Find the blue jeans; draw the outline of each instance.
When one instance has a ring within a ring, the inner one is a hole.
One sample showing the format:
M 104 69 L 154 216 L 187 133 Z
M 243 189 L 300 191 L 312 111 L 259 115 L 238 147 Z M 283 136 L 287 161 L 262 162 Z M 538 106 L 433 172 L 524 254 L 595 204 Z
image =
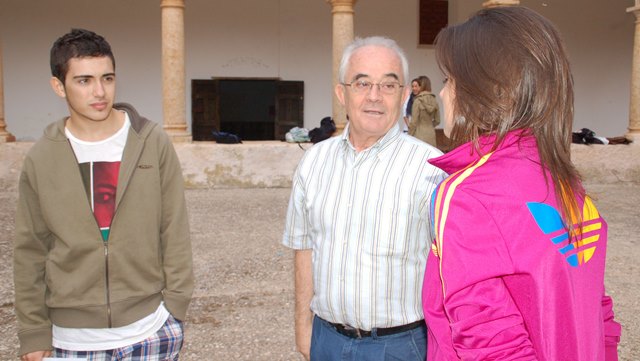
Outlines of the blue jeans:
M 426 326 L 396 334 L 384 336 L 377 336 L 374 329 L 371 337 L 357 339 L 348 337 L 337 332 L 330 324 L 316 316 L 313 321 L 311 348 L 311 361 L 390 361 L 394 360 L 401 361 L 424 361 L 426 357 L 427 339 Z

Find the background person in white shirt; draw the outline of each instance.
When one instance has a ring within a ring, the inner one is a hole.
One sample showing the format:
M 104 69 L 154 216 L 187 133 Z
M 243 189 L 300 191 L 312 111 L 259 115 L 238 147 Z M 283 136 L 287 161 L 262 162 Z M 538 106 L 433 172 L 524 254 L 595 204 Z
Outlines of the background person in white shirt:
M 402 106 L 409 92 L 407 85 L 408 64 L 404 53 L 392 39 L 378 37 L 370 37 L 356 40 L 345 48 L 339 72 L 339 82 L 335 91 L 349 118 L 343 134 L 315 145 L 306 152 L 295 173 L 282 244 L 295 250 L 295 286 L 296 292 L 295 323 L 297 348 L 307 360 L 382 360 L 392 358 L 404 360 L 424 360 L 426 351 L 426 332 L 421 302 L 421 286 L 432 235 L 429 218 L 429 201 L 434 188 L 446 175 L 426 161 L 442 154 L 439 150 L 402 132 Z

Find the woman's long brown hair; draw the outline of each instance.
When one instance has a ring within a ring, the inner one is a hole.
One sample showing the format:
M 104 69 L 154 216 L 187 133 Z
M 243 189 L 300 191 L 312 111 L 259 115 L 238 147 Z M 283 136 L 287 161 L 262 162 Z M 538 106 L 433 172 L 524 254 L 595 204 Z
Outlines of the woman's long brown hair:
M 579 174 L 570 159 L 570 151 L 573 117 L 573 82 L 566 50 L 557 30 L 547 19 L 525 7 L 516 6 L 483 9 L 463 24 L 447 27 L 440 32 L 436 40 L 436 56 L 439 66 L 446 76 L 453 80 L 455 92 L 453 103 L 454 124 L 450 135 L 453 146 L 472 141 L 479 152 L 478 140 L 481 135 L 494 134 L 496 138 L 493 149 L 497 148 L 508 132 L 518 129 L 527 129 L 536 137 L 543 174 L 547 169 L 554 185 L 565 225 L 572 235 L 576 224 L 581 224 L 582 218 L 576 199 L 585 195 Z

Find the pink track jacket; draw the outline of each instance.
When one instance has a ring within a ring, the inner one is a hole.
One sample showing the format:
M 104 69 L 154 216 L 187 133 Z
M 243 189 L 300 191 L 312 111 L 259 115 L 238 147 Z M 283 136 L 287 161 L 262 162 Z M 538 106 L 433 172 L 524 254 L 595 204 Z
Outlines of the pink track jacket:
M 432 205 L 435 239 L 428 259 L 423 291 L 423 307 L 428 329 L 428 360 L 597 360 L 617 360 L 617 347 L 622 329 L 614 319 L 611 298 L 605 294 L 604 279 L 607 239 L 607 225 L 590 199 L 577 199 L 582 213 L 581 238 L 570 241 L 562 222 L 553 184 L 541 167 L 535 138 L 521 131 L 509 133 L 498 150 L 488 153 L 491 145 L 483 146 L 483 155 L 479 155 L 470 143 L 429 161 L 451 175 L 434 192 Z M 480 143 L 490 144 L 493 139 L 483 138 Z

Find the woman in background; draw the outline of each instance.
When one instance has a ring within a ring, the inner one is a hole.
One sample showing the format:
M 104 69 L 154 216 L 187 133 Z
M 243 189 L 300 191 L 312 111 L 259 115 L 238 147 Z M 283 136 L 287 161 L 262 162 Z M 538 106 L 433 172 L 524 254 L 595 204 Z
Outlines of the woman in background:
M 428 360 L 482 359 L 503 360 L 616 360 L 621 328 L 614 318 L 611 298 L 605 294 L 604 277 L 607 241 L 607 225 L 584 190 L 580 177 L 570 159 L 573 113 L 573 83 L 566 52 L 557 30 L 547 19 L 524 7 L 502 7 L 482 10 L 465 23 L 443 29 L 436 40 L 436 58 L 445 76 L 445 86 L 441 92 L 445 116 L 444 132 L 458 148 L 429 161 L 451 175 L 434 192 L 432 207 L 435 238 L 427 265 L 423 294 L 423 307 L 428 329 Z
M 404 121 L 403 130 L 404 132 L 408 132 L 409 126 L 411 120 L 411 116 L 413 101 L 415 97 L 420 91 L 419 78 L 414 78 L 411 82 L 411 91 L 403 107 L 404 112 L 403 117 Z
M 417 94 L 414 90 L 415 95 L 413 99 L 411 117 L 408 134 L 436 147 L 436 139 L 435 128 L 440 122 L 440 117 L 438 105 L 435 95 L 431 93 L 431 84 L 430 79 L 426 76 L 420 76 L 412 82 L 412 90 L 415 89 L 413 83 L 417 81 L 419 87 Z

